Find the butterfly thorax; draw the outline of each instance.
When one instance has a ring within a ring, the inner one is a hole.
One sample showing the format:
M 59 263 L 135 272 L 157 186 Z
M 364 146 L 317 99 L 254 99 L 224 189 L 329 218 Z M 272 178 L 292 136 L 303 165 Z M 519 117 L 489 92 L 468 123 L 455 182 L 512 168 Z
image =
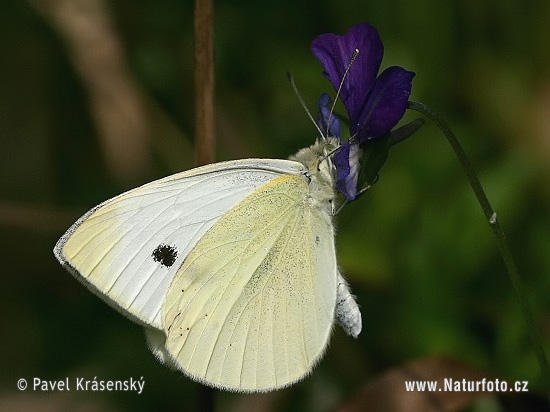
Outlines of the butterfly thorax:
M 331 156 L 327 156 L 338 146 L 338 139 L 331 137 L 324 139 L 319 139 L 311 146 L 302 149 L 288 159 L 302 163 L 307 169 L 310 188 L 310 195 L 307 200 L 311 202 L 316 207 L 326 212 L 327 214 L 332 215 L 334 208 L 334 201 L 336 194 L 334 183 L 335 169 L 332 161 Z

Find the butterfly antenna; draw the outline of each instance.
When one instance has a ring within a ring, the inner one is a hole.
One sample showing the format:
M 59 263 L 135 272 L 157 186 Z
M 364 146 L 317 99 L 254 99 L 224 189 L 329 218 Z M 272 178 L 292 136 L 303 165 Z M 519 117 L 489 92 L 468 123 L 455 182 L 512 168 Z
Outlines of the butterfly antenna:
M 342 146 L 340 145 L 330 151 L 323 156 L 321 158 L 319 162 L 320 163 L 321 163 L 329 157 L 331 156 L 341 148 Z
M 326 137 L 326 136 L 320 128 L 307 107 L 295 83 L 293 75 L 291 72 L 287 72 L 287 75 L 294 92 L 296 95 L 302 107 L 306 113 L 308 117 L 314 125 L 317 130 L 323 139 L 327 138 Z
M 339 207 L 333 212 L 333 216 L 335 216 L 340 213 L 340 212 L 344 207 L 346 205 L 350 202 L 349 201 L 348 199 L 345 199 Z
M 359 49 L 355 48 L 353 52 L 349 62 L 346 68 L 341 80 L 334 100 L 331 108 L 329 118 L 327 122 L 327 129 L 326 133 L 328 136 L 328 131 L 330 130 L 330 126 L 332 122 L 334 109 L 341 92 L 344 82 L 352 66 L 359 54 Z
M 321 163 L 336 152 L 341 149 L 342 145 L 340 145 L 330 151 L 322 157 L 321 158 L 319 162 L 320 163 Z M 358 133 L 356 133 L 348 139 L 348 142 L 353 142 L 356 140 L 357 140 Z

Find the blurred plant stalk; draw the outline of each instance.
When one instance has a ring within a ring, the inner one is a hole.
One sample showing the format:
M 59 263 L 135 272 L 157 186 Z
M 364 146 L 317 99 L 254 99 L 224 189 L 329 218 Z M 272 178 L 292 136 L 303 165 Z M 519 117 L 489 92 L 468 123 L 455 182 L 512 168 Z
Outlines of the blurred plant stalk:
M 195 96 L 195 161 L 198 166 L 215 162 L 215 132 L 214 99 L 214 83 L 213 40 L 214 36 L 213 21 L 213 6 L 211 0 L 196 0 L 194 18 L 194 74 Z

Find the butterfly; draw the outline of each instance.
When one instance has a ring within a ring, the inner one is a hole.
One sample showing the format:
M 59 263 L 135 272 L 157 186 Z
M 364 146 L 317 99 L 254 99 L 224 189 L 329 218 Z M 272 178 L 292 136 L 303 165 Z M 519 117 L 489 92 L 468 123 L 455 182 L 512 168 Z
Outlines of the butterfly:
M 54 254 L 63 266 L 94 293 L 132 320 L 144 326 L 149 347 L 160 361 L 197 381 L 216 388 L 242 392 L 262 392 L 286 387 L 308 375 L 324 354 L 334 325 L 338 322 L 347 334 L 357 338 L 362 328 L 361 313 L 337 265 L 333 222 L 338 197 L 332 155 L 339 144 L 337 138 L 321 137 L 312 145 L 286 160 L 268 159 L 246 159 L 216 163 L 173 175 L 144 185 L 108 200 L 93 208 L 74 223 L 55 245 Z

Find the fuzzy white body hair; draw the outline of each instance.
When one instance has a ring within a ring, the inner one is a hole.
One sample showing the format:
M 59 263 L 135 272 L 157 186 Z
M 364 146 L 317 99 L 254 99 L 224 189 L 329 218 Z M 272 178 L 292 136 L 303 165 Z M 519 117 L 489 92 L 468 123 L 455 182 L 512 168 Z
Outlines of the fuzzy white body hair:
M 336 192 L 335 187 L 334 168 L 331 157 L 325 157 L 338 146 L 338 140 L 335 138 L 318 139 L 315 144 L 309 147 L 302 149 L 288 159 L 297 161 L 303 164 L 310 171 L 310 175 L 311 180 L 310 184 L 311 196 L 318 204 L 316 206 L 323 209 L 331 215 L 334 213 L 335 207 Z M 338 270 L 337 301 L 335 311 L 336 320 L 348 335 L 357 338 L 361 331 L 362 327 L 362 320 L 361 313 L 347 282 Z M 327 202 L 331 210 L 326 210 Z
M 330 137 L 325 139 L 318 139 L 314 145 L 301 149 L 294 155 L 289 157 L 289 160 L 300 162 L 306 167 L 309 172 L 310 185 L 310 197 L 313 201 L 316 207 L 326 212 L 331 216 L 334 214 L 335 206 L 335 200 L 337 196 L 335 188 L 335 169 L 333 165 L 331 157 L 326 156 L 338 146 L 338 139 Z

